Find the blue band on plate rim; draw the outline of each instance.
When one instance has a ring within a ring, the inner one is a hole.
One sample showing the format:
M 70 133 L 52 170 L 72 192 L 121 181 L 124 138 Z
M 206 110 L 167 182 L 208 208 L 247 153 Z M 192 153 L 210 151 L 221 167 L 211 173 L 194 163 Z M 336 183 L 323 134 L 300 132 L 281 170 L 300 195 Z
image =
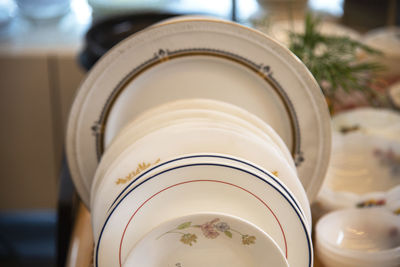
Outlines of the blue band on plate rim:
M 106 221 L 104 223 L 99 236 L 95 251 L 95 266 L 98 267 L 98 258 L 99 246 L 101 242 L 102 235 L 108 222 L 116 208 L 122 203 L 124 199 L 138 187 L 143 184 L 164 173 L 178 169 L 187 167 L 198 166 L 214 166 L 225 167 L 241 171 L 253 176 L 266 183 L 280 193 L 290 205 L 293 209 L 300 220 L 302 226 L 306 237 L 308 249 L 309 267 L 312 267 L 313 263 L 313 258 L 312 247 L 310 237 L 302 219 L 298 211 L 284 194 L 272 184 L 261 177 L 255 174 L 243 169 L 236 167 L 222 164 L 208 163 L 196 163 L 194 164 L 189 164 L 178 166 L 173 167 L 162 171 L 149 177 L 145 180 L 141 182 L 129 190 L 126 195 L 123 196 L 111 211 L 107 217 Z
M 238 159 L 224 155 L 206 154 L 197 154 L 195 155 L 185 156 L 172 159 L 165 162 L 160 163 L 154 166 L 147 170 L 146 170 L 137 177 L 134 179 L 127 185 L 125 187 L 119 194 L 115 199 L 111 205 L 108 210 L 109 211 L 115 203 L 128 188 L 139 179 L 151 171 L 160 167 L 167 164 L 177 161 L 186 159 L 197 158 L 206 158 L 204 157 L 217 158 L 226 159 L 242 163 L 256 169 L 257 170 L 268 176 L 281 186 L 282 188 L 288 195 L 292 200 L 295 205 L 303 216 L 305 217 L 305 215 L 302 210 L 297 203 L 297 202 L 292 195 L 284 185 L 277 179 L 264 170 L 248 162 Z

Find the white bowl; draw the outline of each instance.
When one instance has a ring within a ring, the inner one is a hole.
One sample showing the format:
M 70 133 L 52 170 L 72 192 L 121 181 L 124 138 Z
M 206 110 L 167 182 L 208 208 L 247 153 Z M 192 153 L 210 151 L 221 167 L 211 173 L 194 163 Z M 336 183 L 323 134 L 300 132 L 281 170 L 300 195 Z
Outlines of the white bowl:
M 288 264 L 282 252 L 270 236 L 253 224 L 240 218 L 219 213 L 201 213 L 179 217 L 163 223 L 152 230 L 141 239 L 130 252 L 123 266 L 125 267 L 132 266 L 152 267 L 165 266 L 188 266 L 195 267 L 208 266 L 212 267 L 223 266 L 239 267 L 258 266 L 265 266 L 286 267 Z
M 354 132 L 358 132 L 370 135 L 380 136 L 387 139 L 400 141 L 400 113 L 393 110 L 381 108 L 375 108 L 365 107 L 363 108 L 359 108 L 337 114 L 332 119 L 332 128 L 334 132 L 344 134 Z
M 391 102 L 395 109 L 400 110 L 400 81 L 399 81 L 389 87 L 388 90 L 388 95 Z
M 333 118 L 333 141 L 331 162 L 323 185 L 317 200 L 321 204 L 322 212 L 346 208 L 373 206 L 385 206 L 390 202 L 394 193 L 400 185 L 400 164 L 399 160 L 400 150 L 400 115 L 393 111 L 368 108 L 362 108 L 342 113 Z
M 400 27 L 386 27 L 373 30 L 365 34 L 363 42 L 367 45 L 382 52 L 384 55 L 370 55 L 369 57 L 383 65 L 386 69 L 385 70 L 385 75 L 389 77 L 396 76 L 400 75 Z
M 373 192 L 388 191 L 396 186 L 400 185 L 400 161 L 396 158 L 400 156 L 400 142 L 390 140 L 379 136 L 369 135 L 362 133 L 355 132 L 344 135 L 333 134 L 333 154 L 324 185 L 336 192 L 349 192 L 361 195 Z
M 320 219 L 316 226 L 316 245 L 319 257 L 327 267 L 333 266 L 354 267 L 358 266 L 369 267 L 386 266 L 384 267 L 399 266 L 400 260 L 400 217 L 394 215 L 385 209 L 375 208 L 370 209 L 350 209 L 332 212 L 326 215 Z
M 14 0 L 18 6 L 20 13 L 29 18 L 35 20 L 49 20 L 59 18 L 64 15 L 70 11 L 71 0 L 38 0 L 34 1 L 30 0 Z

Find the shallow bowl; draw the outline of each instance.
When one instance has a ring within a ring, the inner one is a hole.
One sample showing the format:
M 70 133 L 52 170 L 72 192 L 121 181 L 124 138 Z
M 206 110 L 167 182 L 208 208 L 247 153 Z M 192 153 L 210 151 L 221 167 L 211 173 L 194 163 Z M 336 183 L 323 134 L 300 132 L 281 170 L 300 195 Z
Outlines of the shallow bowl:
M 400 218 L 387 210 L 378 208 L 373 208 L 369 209 L 350 209 L 332 212 L 326 215 L 320 219 L 316 226 L 316 245 L 319 256 L 326 266 L 355 266 L 362 266 L 366 267 L 373 266 L 398 266 L 400 259 Z

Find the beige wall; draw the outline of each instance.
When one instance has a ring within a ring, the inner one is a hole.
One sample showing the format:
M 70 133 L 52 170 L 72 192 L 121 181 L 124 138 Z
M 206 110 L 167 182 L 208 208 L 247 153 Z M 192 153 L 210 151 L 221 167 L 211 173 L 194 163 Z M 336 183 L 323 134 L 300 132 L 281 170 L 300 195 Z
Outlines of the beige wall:
M 75 92 L 84 75 L 84 71 L 79 67 L 74 56 L 30 55 L 0 55 L 0 123 L 1 127 L 0 136 L 0 211 L 22 209 L 47 209 L 56 207 L 58 190 L 58 181 L 64 141 L 65 127 L 69 109 Z

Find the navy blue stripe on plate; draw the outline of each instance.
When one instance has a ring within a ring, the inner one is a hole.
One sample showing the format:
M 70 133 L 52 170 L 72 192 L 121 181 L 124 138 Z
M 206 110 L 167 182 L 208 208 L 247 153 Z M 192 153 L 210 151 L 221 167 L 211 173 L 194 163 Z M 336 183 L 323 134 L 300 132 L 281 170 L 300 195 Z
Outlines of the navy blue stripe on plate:
M 126 195 L 123 196 L 111 211 L 102 227 L 96 247 L 95 253 L 95 266 L 98 267 L 98 263 L 99 249 L 101 243 L 101 239 L 108 222 L 114 212 L 127 196 L 131 193 L 137 188 L 143 184 L 151 180 L 164 173 L 178 169 L 187 167 L 200 166 L 214 166 L 225 167 L 233 169 L 244 172 L 254 177 L 255 177 L 273 187 L 276 191 L 280 193 L 283 198 L 288 202 L 295 212 L 299 219 L 303 228 L 304 233 L 306 237 L 308 249 L 308 260 L 309 258 L 308 267 L 311 267 L 313 264 L 313 260 L 312 247 L 310 237 L 307 232 L 307 230 L 302 219 L 302 217 L 289 199 L 277 188 L 269 182 L 257 175 L 246 170 L 236 167 L 222 164 L 208 163 L 198 163 L 194 164 L 190 164 L 178 166 L 168 169 L 162 171 L 154 175 L 149 177 L 145 180 L 141 182 L 129 190 Z M 268 173 L 268 176 L 272 177 Z

